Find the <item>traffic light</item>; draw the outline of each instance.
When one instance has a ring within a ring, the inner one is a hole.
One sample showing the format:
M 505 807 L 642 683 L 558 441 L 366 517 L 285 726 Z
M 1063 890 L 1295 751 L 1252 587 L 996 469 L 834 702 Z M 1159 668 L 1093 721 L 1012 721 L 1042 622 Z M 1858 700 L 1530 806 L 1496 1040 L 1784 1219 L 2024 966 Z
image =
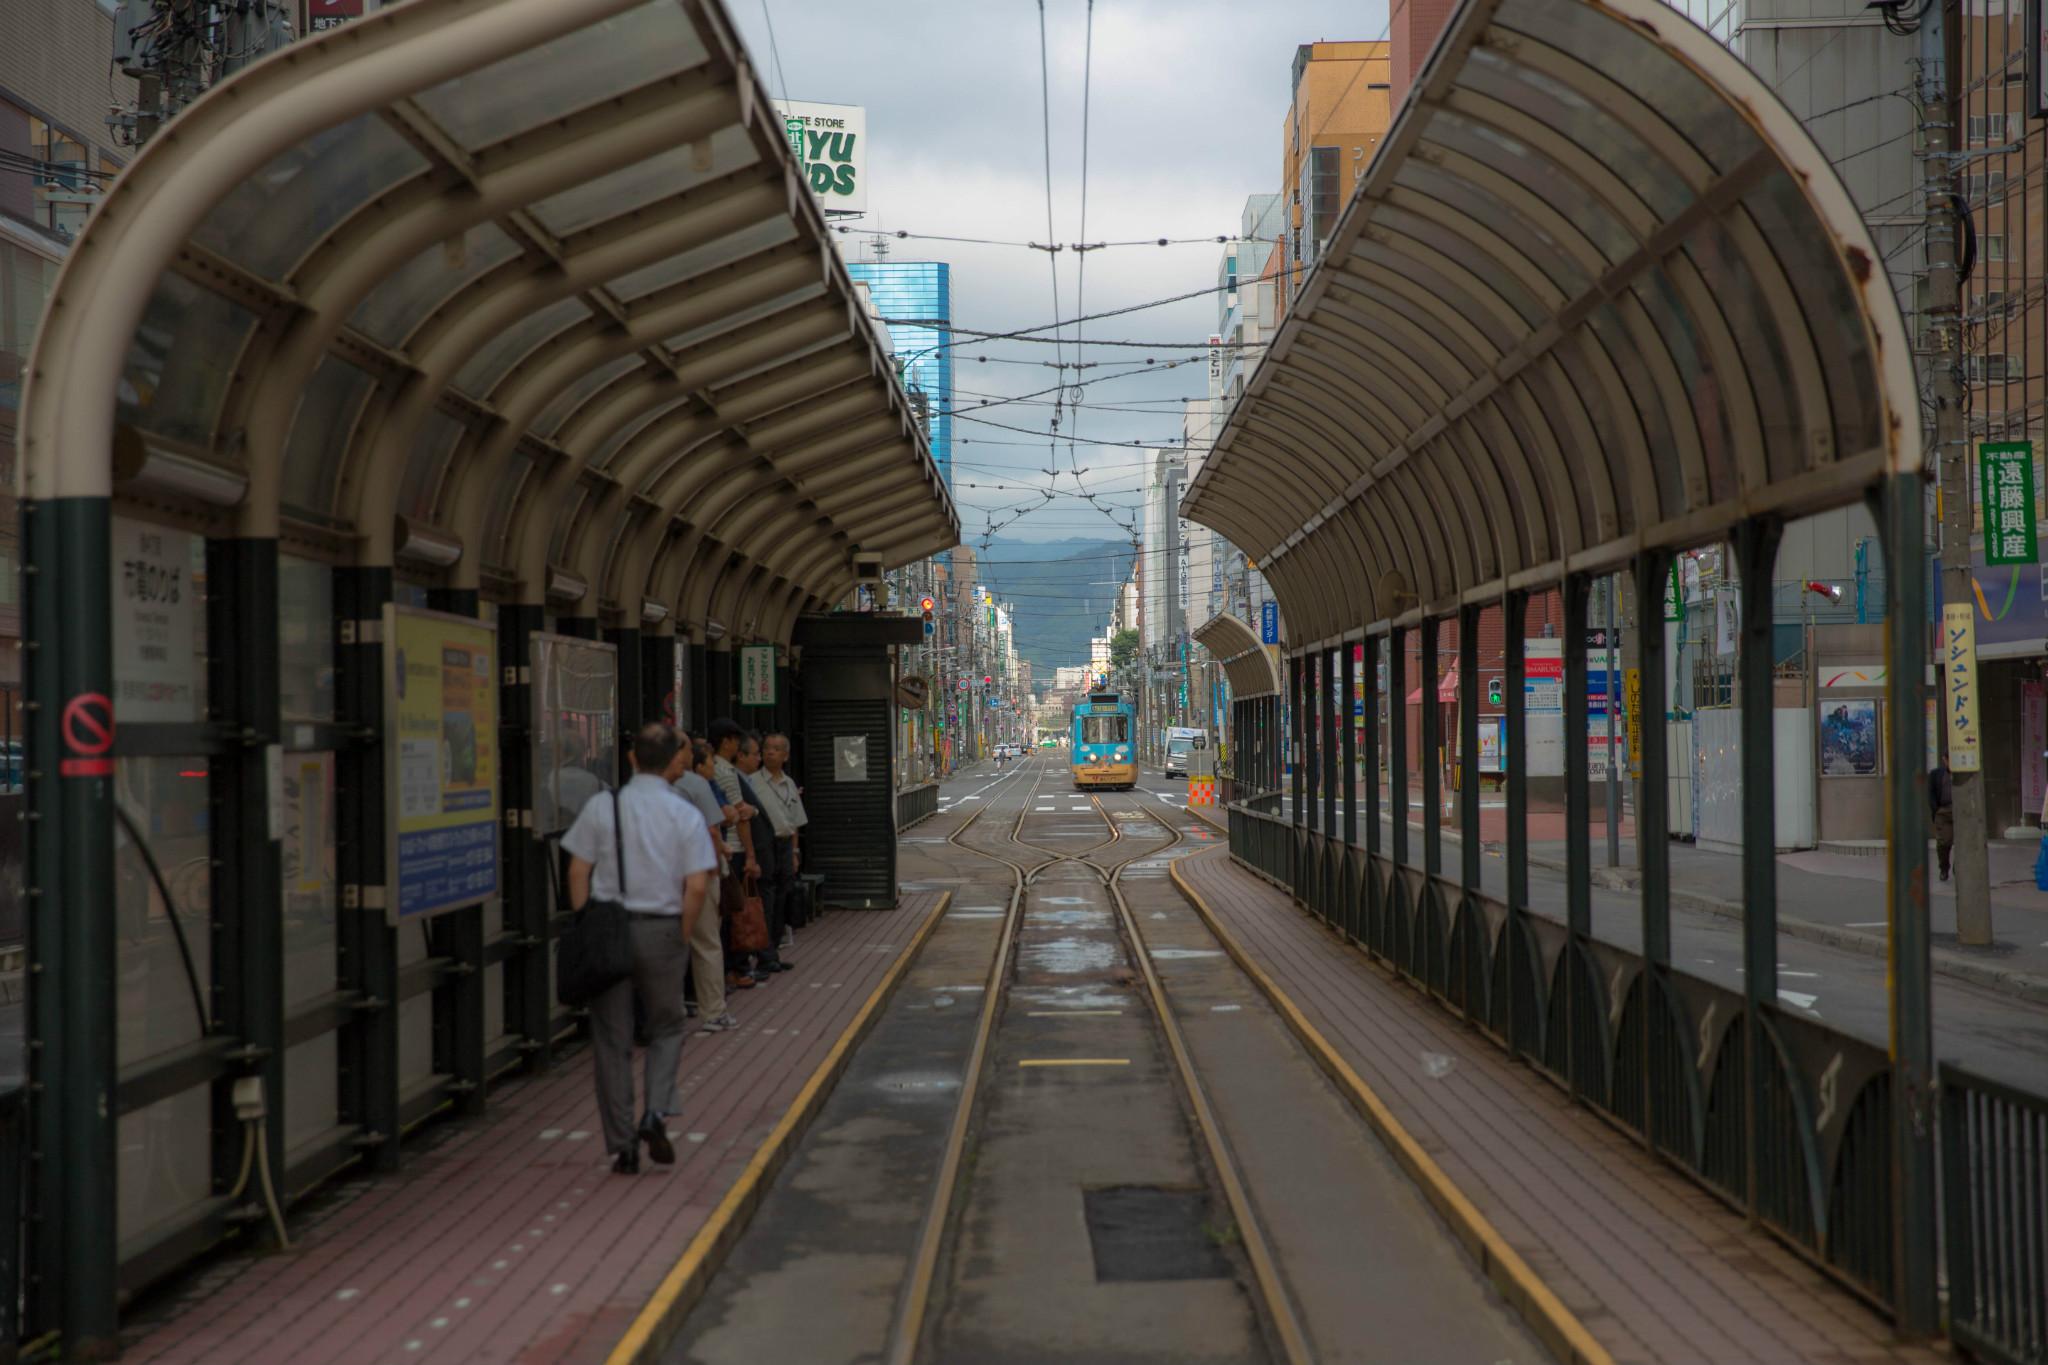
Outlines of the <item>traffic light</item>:
M 1503 700 L 1503 678 L 1495 677 L 1489 680 L 1489 704 L 1496 706 L 1502 705 Z
M 935 599 L 927 595 L 921 601 L 921 607 L 928 620 L 935 607 Z

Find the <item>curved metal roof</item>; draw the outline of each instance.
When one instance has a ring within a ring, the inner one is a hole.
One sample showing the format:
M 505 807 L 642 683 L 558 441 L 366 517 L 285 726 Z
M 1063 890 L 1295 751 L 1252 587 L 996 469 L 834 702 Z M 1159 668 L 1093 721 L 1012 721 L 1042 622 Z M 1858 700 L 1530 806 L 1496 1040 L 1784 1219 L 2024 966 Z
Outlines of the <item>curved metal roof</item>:
M 105 454 L 117 446 L 248 482 L 232 516 L 233 534 L 268 537 L 293 527 L 339 532 L 362 564 L 388 564 L 410 544 L 462 548 L 448 581 L 543 600 L 549 583 L 587 582 L 586 615 L 604 598 L 635 623 L 642 595 L 667 605 L 690 627 L 716 617 L 739 634 L 784 639 L 796 612 L 836 600 L 856 581 L 856 559 L 893 567 L 957 543 L 958 516 L 748 58 L 719 0 L 409 0 L 289 47 L 215 88 L 163 130 L 112 187 L 64 267 L 38 341 L 23 412 L 23 493 L 37 499 L 124 493 Z
M 1233 697 L 1244 698 L 1278 694 L 1281 690 L 1281 679 L 1275 664 L 1251 627 L 1235 615 L 1222 612 L 1192 631 L 1193 638 L 1202 645 L 1224 666 Z
M 1181 507 L 1246 550 L 1277 590 L 1296 642 L 1316 642 L 1425 609 L 1433 613 L 1573 572 L 1612 569 L 1639 549 L 1709 542 L 1748 515 L 1803 512 L 1851 500 L 1885 475 L 1920 469 L 1920 421 L 1908 338 L 1878 252 L 1829 163 L 1764 83 L 1703 31 L 1655 0 L 1470 0 L 1451 16 L 1411 96 Z

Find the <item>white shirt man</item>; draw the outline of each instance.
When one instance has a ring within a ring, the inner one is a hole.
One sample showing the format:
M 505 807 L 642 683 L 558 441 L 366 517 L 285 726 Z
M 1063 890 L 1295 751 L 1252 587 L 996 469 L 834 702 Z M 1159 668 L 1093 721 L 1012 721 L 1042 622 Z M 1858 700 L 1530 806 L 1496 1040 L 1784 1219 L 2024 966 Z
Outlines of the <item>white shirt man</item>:
M 642 1140 L 657 1163 L 673 1163 L 675 1153 L 666 1133 L 666 1116 L 675 1112 L 677 1072 L 687 1024 L 683 986 L 689 963 L 689 940 L 701 915 L 708 883 L 719 862 L 702 814 L 669 786 L 685 764 L 680 738 L 673 728 L 656 721 L 636 734 L 631 758 L 636 775 L 615 794 L 589 800 L 561 843 L 570 856 L 569 885 L 571 907 L 581 911 L 593 900 L 612 901 L 625 907 L 634 950 L 633 973 L 597 997 L 589 1006 L 596 1087 L 601 1121 L 617 1173 L 637 1173 Z M 631 1063 L 635 991 L 646 1008 L 648 1043 L 645 1065 L 646 1117 L 634 1128 Z

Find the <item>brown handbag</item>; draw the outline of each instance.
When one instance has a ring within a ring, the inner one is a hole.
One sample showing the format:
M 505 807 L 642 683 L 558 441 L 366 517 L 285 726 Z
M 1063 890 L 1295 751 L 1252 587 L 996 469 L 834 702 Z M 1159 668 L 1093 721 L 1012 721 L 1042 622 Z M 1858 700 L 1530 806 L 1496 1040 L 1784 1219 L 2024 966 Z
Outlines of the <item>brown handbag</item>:
M 750 875 L 745 878 L 743 899 L 728 921 L 730 950 L 736 953 L 758 953 L 770 951 L 772 945 L 767 924 L 764 904 L 760 895 L 756 878 Z

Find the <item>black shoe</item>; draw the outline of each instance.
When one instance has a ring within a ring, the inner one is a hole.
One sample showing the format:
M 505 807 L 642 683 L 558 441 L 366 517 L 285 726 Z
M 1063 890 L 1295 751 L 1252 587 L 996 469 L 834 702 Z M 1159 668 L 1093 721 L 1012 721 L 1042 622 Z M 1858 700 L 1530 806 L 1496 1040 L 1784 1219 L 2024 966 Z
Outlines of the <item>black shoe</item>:
M 647 1145 L 649 1157 L 657 1164 L 670 1165 L 674 1163 L 675 1153 L 665 1128 L 665 1121 L 650 1114 L 640 1129 L 639 1136 Z M 637 1162 L 637 1149 L 634 1155 Z
M 633 1147 L 617 1153 L 612 1168 L 614 1173 L 626 1175 L 637 1175 L 640 1169 L 637 1144 Z
M 794 964 L 785 960 L 779 960 L 771 965 L 774 971 L 789 971 L 794 969 Z

